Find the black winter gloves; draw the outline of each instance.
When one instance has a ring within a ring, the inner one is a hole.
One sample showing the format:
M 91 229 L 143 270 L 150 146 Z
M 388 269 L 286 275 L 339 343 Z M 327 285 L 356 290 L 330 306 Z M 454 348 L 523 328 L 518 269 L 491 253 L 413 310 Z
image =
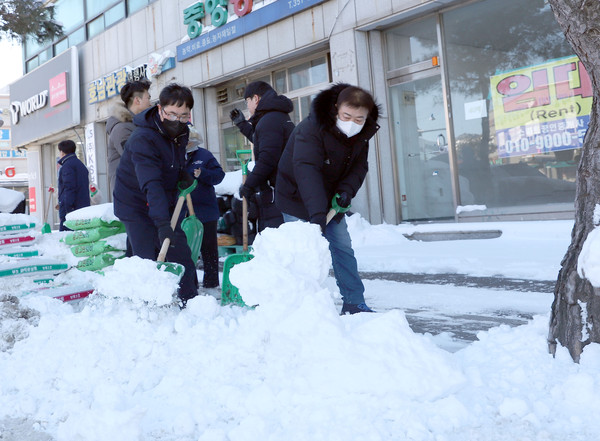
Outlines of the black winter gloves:
M 171 248 L 173 246 L 174 232 L 170 225 L 169 224 L 165 224 L 158 227 L 159 242 L 160 240 L 161 245 L 163 244 L 164 240 L 168 238 L 170 240 L 170 244 Z
M 245 197 L 247 201 L 251 199 L 250 198 L 254 196 L 255 192 L 252 189 L 252 188 L 244 184 L 242 184 L 238 190 L 240 197 Z
M 316 224 L 320 226 L 321 230 L 322 233 L 325 234 L 326 226 L 326 214 L 324 213 L 316 213 L 310 217 L 310 223 Z
M 351 198 L 349 196 L 346 192 L 341 192 L 337 198 L 337 203 L 341 208 L 345 208 L 349 207 L 351 202 Z
M 179 187 L 182 189 L 186 189 L 190 187 L 190 186 L 194 184 L 195 178 L 189 173 L 185 170 L 181 170 L 179 174 Z
M 230 118 L 235 125 L 237 125 L 242 122 L 245 121 L 245 117 L 243 113 L 239 109 L 235 108 L 230 113 Z

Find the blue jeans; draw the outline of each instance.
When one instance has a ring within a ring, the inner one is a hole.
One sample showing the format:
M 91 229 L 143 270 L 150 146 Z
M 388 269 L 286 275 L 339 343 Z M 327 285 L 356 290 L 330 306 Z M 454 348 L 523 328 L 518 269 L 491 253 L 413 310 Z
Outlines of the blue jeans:
M 358 273 L 357 262 L 352 248 L 350 236 L 347 229 L 347 224 L 344 216 L 340 222 L 333 220 L 326 226 L 325 237 L 329 243 L 329 248 L 332 259 L 332 264 L 336 282 L 342 296 L 344 303 L 353 304 L 365 303 L 364 294 L 364 286 Z M 284 222 L 303 221 L 303 220 L 289 214 L 283 213 Z

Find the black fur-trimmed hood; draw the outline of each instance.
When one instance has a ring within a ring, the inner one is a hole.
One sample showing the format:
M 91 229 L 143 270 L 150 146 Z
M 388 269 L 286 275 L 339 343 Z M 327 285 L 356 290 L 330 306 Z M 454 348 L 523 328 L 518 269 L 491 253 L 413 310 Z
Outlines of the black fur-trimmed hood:
M 312 103 L 312 114 L 314 115 L 315 121 L 322 129 L 331 130 L 336 126 L 337 118 L 337 110 L 335 106 L 339 95 L 343 89 L 352 86 L 346 83 L 336 83 L 328 89 L 321 91 L 315 98 Z M 377 123 L 379 115 L 379 105 L 376 104 L 369 114 L 363 131 L 373 136 L 379 127 Z

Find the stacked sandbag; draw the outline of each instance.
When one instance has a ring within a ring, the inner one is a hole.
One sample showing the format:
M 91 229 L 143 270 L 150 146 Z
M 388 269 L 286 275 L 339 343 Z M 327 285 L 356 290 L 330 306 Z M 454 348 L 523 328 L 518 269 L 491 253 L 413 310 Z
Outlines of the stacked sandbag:
M 30 257 L 38 255 L 38 251 L 32 246 L 36 241 L 36 235 L 33 233 L 36 226 L 36 218 L 25 214 L 18 214 L 0 213 L 0 254 L 15 257 Z
M 25 276 L 34 278 L 34 281 L 44 281 L 59 273 L 66 271 L 70 267 L 67 263 L 48 258 L 40 257 L 35 245 L 37 237 L 39 233 L 34 230 L 36 226 L 35 219 L 29 215 L 0 213 L 0 278 L 7 278 Z
M 125 226 L 113 215 L 112 204 L 101 204 L 94 206 L 86 207 L 68 214 L 64 225 L 73 231 L 67 234 L 63 240 L 66 244 L 71 246 L 71 251 L 75 257 L 86 257 L 75 266 L 82 271 L 99 271 L 114 264 L 115 260 L 125 256 L 126 244 Z

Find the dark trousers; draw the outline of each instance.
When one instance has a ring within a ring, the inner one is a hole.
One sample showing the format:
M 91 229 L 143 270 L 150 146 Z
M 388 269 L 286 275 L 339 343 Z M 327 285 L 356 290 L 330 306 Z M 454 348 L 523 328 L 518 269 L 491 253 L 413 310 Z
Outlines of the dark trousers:
M 204 271 L 203 284 L 203 288 L 211 288 L 219 286 L 219 268 L 218 253 L 217 230 L 217 221 L 203 222 L 204 232 L 201 247 L 201 253 Z
M 198 294 L 198 283 L 195 265 L 191 257 L 191 253 L 185 234 L 178 224 L 174 233 L 174 239 L 171 243 L 166 256 L 166 261 L 180 264 L 184 266 L 185 271 L 179 284 L 179 289 L 178 296 L 184 303 Z M 153 222 L 148 218 L 141 218 L 135 222 L 123 221 L 132 249 L 133 255 L 143 258 L 153 260 L 157 259 L 160 249 L 161 244 L 159 242 L 158 231 Z
M 256 200 L 258 208 L 258 213 L 257 230 L 260 234 L 265 228 L 277 228 L 284 223 L 283 216 L 281 212 L 276 206 L 274 202 L 274 191 L 272 187 L 268 186 L 266 188 L 256 193 Z

